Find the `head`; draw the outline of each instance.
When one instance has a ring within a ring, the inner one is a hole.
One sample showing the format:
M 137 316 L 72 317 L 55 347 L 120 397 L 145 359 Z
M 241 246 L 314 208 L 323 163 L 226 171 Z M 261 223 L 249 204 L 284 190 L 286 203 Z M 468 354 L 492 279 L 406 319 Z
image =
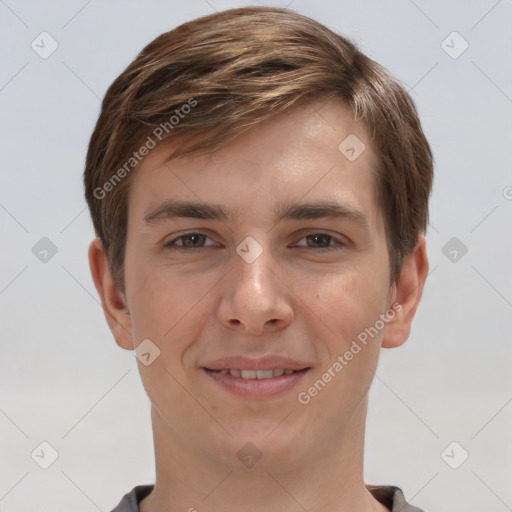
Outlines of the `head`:
M 97 237 L 90 247 L 91 271 L 117 344 L 131 350 L 147 338 L 161 351 L 151 365 L 139 364 L 143 382 L 157 414 L 175 436 L 198 452 L 231 442 L 235 451 L 242 438 L 281 456 L 298 457 L 283 440 L 307 439 L 303 449 L 321 448 L 318 434 L 329 424 L 332 434 L 360 417 L 380 348 L 398 346 L 407 339 L 427 272 L 424 234 L 428 219 L 428 202 L 432 181 L 432 156 L 410 96 L 389 72 L 359 51 L 351 42 L 315 21 L 286 9 L 253 7 L 230 10 L 196 19 L 154 39 L 108 88 L 88 150 L 84 175 L 86 196 Z M 260 357 L 270 354 L 289 358 L 308 367 L 294 390 L 265 398 L 241 398 L 216 387 L 204 370 L 226 356 Z M 196 407 L 186 421 L 177 413 L 191 407 L 190 395 L 209 405 L 216 420 L 204 422 L 204 410 Z M 283 408 L 300 407 L 294 422 L 280 427 L 281 436 L 266 437 L 282 417 Z M 325 215 L 327 204 L 338 205 L 337 216 Z M 218 424 L 230 424 L 231 438 Z

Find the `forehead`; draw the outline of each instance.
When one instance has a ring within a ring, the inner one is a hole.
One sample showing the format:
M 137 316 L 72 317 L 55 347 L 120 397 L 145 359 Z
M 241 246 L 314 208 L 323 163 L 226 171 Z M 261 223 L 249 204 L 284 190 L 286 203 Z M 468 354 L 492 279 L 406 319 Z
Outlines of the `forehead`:
M 156 147 L 145 158 L 133 175 L 129 195 L 129 218 L 145 219 L 167 200 L 183 200 L 206 204 L 221 203 L 225 206 L 224 212 L 235 217 L 252 212 L 262 217 L 266 214 L 275 219 L 276 213 L 293 204 L 300 203 L 337 202 L 356 211 L 365 210 L 367 216 L 375 216 L 375 172 L 378 160 L 372 148 L 366 128 L 360 120 L 356 120 L 348 107 L 338 99 L 313 101 L 297 106 L 257 124 L 217 150 L 207 154 L 168 160 L 173 148 L 172 138 L 169 145 Z

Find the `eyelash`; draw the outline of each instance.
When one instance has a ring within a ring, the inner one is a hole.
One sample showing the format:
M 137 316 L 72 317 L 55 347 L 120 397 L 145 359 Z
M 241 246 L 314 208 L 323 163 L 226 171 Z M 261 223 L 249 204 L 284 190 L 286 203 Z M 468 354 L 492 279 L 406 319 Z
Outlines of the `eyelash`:
M 315 247 L 299 246 L 306 250 L 321 251 L 326 251 L 339 250 L 348 244 L 335 237 L 324 232 L 312 232 L 304 235 L 299 241 L 312 236 L 325 236 L 329 238 L 329 242 L 334 241 L 336 245 L 330 245 L 326 247 Z M 174 242 L 196 235 L 203 236 L 208 239 L 211 237 L 199 232 L 190 232 L 181 235 L 175 238 L 164 245 L 164 248 L 174 250 L 186 250 L 188 251 L 202 249 L 213 246 L 195 247 L 186 247 L 182 245 L 178 245 Z

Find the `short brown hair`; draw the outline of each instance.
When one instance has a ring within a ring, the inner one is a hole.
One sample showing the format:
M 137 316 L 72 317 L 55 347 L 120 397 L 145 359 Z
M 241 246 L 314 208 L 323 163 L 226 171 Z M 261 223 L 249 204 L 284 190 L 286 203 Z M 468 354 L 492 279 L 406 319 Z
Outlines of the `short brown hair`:
M 385 220 L 391 279 L 397 280 L 405 256 L 412 252 L 419 234 L 425 232 L 428 220 L 428 203 L 433 177 L 433 156 L 421 127 L 414 102 L 401 84 L 383 67 L 363 54 L 353 43 L 319 23 L 290 9 L 259 7 L 247 7 L 228 10 L 195 19 L 159 36 L 144 48 L 108 89 L 88 149 L 84 174 L 85 193 L 96 233 L 102 240 L 111 272 L 117 284 L 124 291 L 123 265 L 127 230 L 128 208 L 127 200 L 131 171 L 136 168 L 141 153 L 146 153 L 150 143 L 179 139 L 180 143 L 172 157 L 212 150 L 256 124 L 308 99 L 323 97 L 339 97 L 366 126 L 374 149 L 380 160 L 376 183 L 377 195 Z

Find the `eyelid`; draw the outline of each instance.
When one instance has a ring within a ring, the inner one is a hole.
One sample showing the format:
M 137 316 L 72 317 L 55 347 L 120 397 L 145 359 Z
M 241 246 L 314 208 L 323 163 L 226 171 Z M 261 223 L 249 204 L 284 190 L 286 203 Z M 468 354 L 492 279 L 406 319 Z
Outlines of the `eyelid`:
M 337 247 L 347 246 L 349 244 L 349 240 L 341 234 L 332 234 L 330 231 L 318 230 L 310 230 L 306 232 L 302 233 L 295 243 L 296 245 L 298 241 L 300 241 L 309 236 L 314 235 L 327 235 L 330 239 L 336 243 L 326 246 L 328 247 L 319 247 L 317 248 L 313 247 L 309 247 L 306 245 L 300 245 L 297 247 L 302 247 L 308 249 L 319 251 L 324 250 L 334 249 Z
M 166 242 L 164 242 L 164 247 L 168 247 L 168 246 L 181 248 L 189 250 L 194 249 L 199 249 L 204 248 L 202 247 L 187 247 L 183 245 L 179 245 L 175 243 L 179 240 L 185 237 L 192 235 L 201 235 L 208 239 L 214 241 L 212 237 L 204 232 L 197 230 L 193 230 L 191 231 L 183 232 L 181 233 L 173 234 L 172 238 Z M 214 245 L 211 244 L 203 247 L 212 247 Z

